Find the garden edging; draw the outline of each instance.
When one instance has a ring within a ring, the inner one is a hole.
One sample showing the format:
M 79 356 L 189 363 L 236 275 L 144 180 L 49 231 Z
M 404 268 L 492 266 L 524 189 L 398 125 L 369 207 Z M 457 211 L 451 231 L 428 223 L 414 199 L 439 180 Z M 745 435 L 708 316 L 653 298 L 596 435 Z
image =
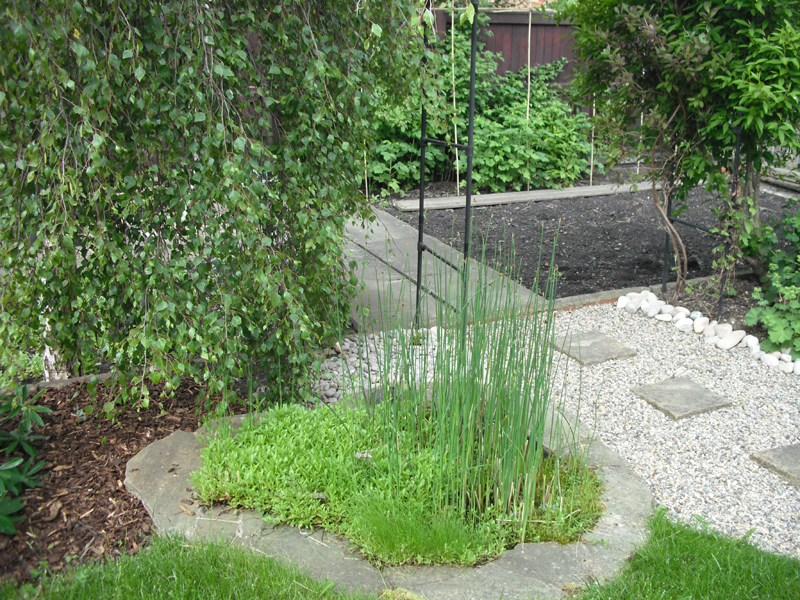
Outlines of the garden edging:
M 432 600 L 466 598 L 493 600 L 500 598 L 527 598 L 538 595 L 544 598 L 560 598 L 563 590 L 613 576 L 636 546 L 644 541 L 646 522 L 652 511 L 652 495 L 647 485 L 632 471 L 627 462 L 581 427 L 577 444 L 605 482 L 603 501 L 606 511 L 592 532 L 585 534 L 580 542 L 562 546 L 553 542 L 520 544 L 490 563 L 477 567 L 400 567 L 376 569 L 351 548 L 347 540 L 328 535 L 323 530 L 309 531 L 267 523 L 256 511 L 215 506 L 210 509 L 195 505 L 189 475 L 201 465 L 202 429 L 195 433 L 179 431 L 146 447 L 127 464 L 125 487 L 141 500 L 160 533 L 180 533 L 191 539 L 214 539 L 240 543 L 262 554 L 291 562 L 316 578 L 325 578 L 348 590 L 377 591 L 397 587 L 405 588 Z M 243 417 L 232 417 L 238 425 Z

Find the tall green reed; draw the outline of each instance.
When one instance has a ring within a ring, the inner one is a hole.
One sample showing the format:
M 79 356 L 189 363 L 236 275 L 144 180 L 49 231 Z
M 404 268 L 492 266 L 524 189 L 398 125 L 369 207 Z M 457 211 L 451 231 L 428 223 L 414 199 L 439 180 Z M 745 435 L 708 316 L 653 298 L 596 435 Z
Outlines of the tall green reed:
M 498 514 L 504 521 L 512 523 L 524 539 L 528 519 L 534 509 L 538 475 L 545 451 L 545 426 L 553 404 L 554 321 L 553 316 L 556 281 L 552 256 L 547 271 L 541 272 L 541 250 L 535 289 L 529 294 L 516 283 L 513 246 L 492 269 L 486 264 L 486 249 L 484 245 L 480 261 L 465 265 L 470 269 L 467 294 L 462 297 L 461 276 L 434 261 L 432 271 L 418 274 L 436 298 L 436 326 L 428 330 L 399 326 L 405 293 L 409 307 L 413 301 L 411 289 L 390 290 L 386 298 L 390 301 L 379 308 L 379 318 L 383 321 L 380 392 L 383 402 L 370 408 L 379 421 L 382 440 L 391 454 L 390 467 L 398 474 L 405 468 L 408 456 L 424 447 L 435 447 L 440 460 L 435 502 L 442 516 L 454 512 L 476 522 L 491 514 Z M 421 321 L 428 321 L 423 304 Z

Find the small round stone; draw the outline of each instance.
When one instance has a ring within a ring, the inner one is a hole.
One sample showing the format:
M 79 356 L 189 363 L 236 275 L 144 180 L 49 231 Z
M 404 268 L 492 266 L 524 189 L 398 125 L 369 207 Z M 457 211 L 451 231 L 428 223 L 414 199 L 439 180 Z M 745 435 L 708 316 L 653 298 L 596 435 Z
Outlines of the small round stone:
M 709 323 L 709 319 L 702 316 L 694 320 L 693 328 L 696 334 L 702 333 L 705 328 Z
M 761 362 L 762 362 L 766 365 L 771 368 L 775 368 L 779 365 L 780 361 L 778 357 L 777 357 L 772 354 L 763 354 L 760 358 Z
M 625 308 L 625 307 L 630 300 L 631 299 L 626 296 L 622 296 L 618 298 L 617 303 L 617 308 L 621 309 Z
M 692 311 L 689 316 L 692 320 L 696 320 L 702 318 L 703 316 L 702 312 L 698 311 Z
M 624 310 L 629 313 L 632 314 L 636 313 L 640 307 L 640 303 L 637 299 L 632 299 L 625 305 Z
M 663 314 L 656 314 L 655 319 L 660 321 L 669 322 L 673 320 L 673 318 L 671 314 L 667 314 L 661 313 Z

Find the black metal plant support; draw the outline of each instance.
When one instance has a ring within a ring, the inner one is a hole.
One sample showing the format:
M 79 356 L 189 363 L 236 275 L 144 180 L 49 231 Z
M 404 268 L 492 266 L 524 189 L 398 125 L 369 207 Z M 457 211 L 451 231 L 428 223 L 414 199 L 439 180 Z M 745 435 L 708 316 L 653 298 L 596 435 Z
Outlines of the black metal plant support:
M 466 331 L 469 272 L 469 265 L 471 249 L 471 220 L 473 156 L 477 39 L 477 21 L 478 3 L 472 0 L 474 15 L 472 20 L 468 131 L 468 140 L 466 145 L 454 143 L 427 137 L 427 111 L 425 103 L 426 94 L 423 80 L 422 87 L 422 97 L 420 155 L 419 219 L 418 226 L 416 301 L 414 324 L 415 328 L 419 328 L 421 296 L 423 252 L 428 252 L 462 275 L 462 299 L 461 303 L 462 319 L 462 331 Z M 462 265 L 456 265 L 424 243 L 424 211 L 426 148 L 428 144 L 460 149 L 465 151 L 467 158 L 464 257 Z M 428 47 L 427 23 L 423 21 L 424 46 Z M 426 0 L 424 8 L 433 12 L 433 0 Z M 427 65 L 427 57 L 423 56 L 423 65 Z M 450 25 L 455 28 L 455 21 Z

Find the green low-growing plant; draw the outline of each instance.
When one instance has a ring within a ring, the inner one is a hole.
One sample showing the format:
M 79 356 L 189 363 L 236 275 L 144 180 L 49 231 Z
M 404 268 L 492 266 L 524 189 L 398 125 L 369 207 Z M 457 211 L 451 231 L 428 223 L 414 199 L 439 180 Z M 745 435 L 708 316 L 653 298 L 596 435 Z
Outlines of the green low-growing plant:
M 22 516 L 14 515 L 24 508 L 22 501 L 17 497 L 27 488 L 41 485 L 36 475 L 45 465 L 44 459 L 34 463 L 34 458 L 38 452 L 34 444 L 44 436 L 34 434 L 34 425 L 45 426 L 40 414 L 48 414 L 52 412 L 49 408 L 34 404 L 43 392 L 32 397 L 28 397 L 28 386 L 24 385 L 6 391 L 0 398 L 0 451 L 6 456 L 22 452 L 28 455 L 27 461 L 23 456 L 14 456 L 0 464 L 0 533 L 12 535 L 16 532 L 14 523 L 20 520 Z
M 527 69 L 500 75 L 494 74 L 501 55 L 484 50 L 484 43 L 479 43 L 476 89 L 475 145 L 473 175 L 476 188 L 494 191 L 519 190 L 523 187 L 556 187 L 577 180 L 586 167 L 589 150 L 587 138 L 588 120 L 583 113 L 573 114 L 569 105 L 560 99 L 553 82 L 565 64 L 565 60 L 534 67 L 531 73 L 530 105 L 528 104 Z M 435 40 L 424 79 L 429 137 L 454 140 L 453 124 L 458 125 L 460 143 L 466 142 L 469 88 L 470 38 L 469 22 L 448 31 L 445 40 Z M 385 96 L 377 116 L 378 143 L 372 149 L 368 170 L 371 182 L 383 187 L 385 193 L 407 189 L 419 183 L 419 143 L 421 135 L 421 90 L 415 90 L 398 105 Z M 452 178 L 456 168 L 455 153 L 438 146 L 427 146 L 426 151 L 426 172 L 428 178 Z M 456 109 L 453 108 L 452 64 L 455 68 Z M 458 165 L 462 176 L 466 171 L 466 157 L 462 155 Z M 455 35 L 455 63 L 451 62 L 451 35 Z M 476 18 L 484 21 L 485 15 L 479 14 Z
M 788 348 L 795 359 L 800 358 L 800 203 L 794 199 L 785 206 L 787 210 L 778 225 L 764 227 L 761 234 L 753 237 L 752 245 L 756 247 L 755 252 L 767 256 L 769 263 L 767 277 L 763 287 L 756 288 L 753 293 L 754 298 L 759 299 L 759 306 L 752 309 L 746 315 L 745 322 L 749 325 L 761 324 L 768 330 L 768 338 L 761 342 L 762 349 L 768 352 Z M 789 244 L 789 249 L 785 250 L 776 246 L 781 240 Z

